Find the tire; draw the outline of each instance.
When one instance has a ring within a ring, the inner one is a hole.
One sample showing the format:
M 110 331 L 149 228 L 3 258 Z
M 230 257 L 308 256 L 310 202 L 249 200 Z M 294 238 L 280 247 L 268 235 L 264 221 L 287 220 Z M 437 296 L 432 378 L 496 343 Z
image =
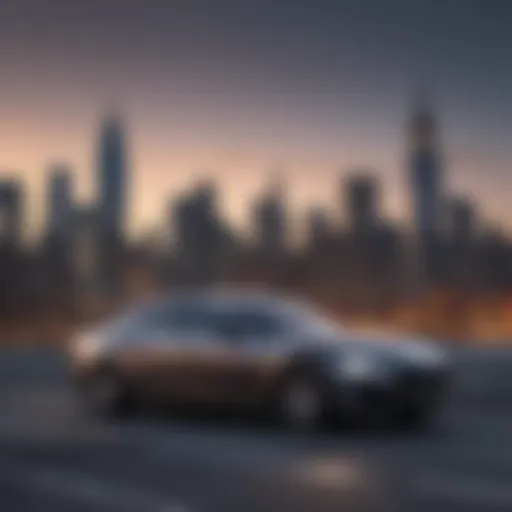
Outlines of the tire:
M 99 371 L 88 377 L 81 387 L 82 397 L 87 409 L 95 415 L 103 417 L 116 416 L 124 416 L 132 412 L 134 408 L 134 402 L 131 394 L 122 379 L 117 375 L 115 371 L 108 369 L 104 369 Z
M 432 423 L 435 416 L 435 411 L 426 407 L 419 407 L 400 411 L 396 419 L 396 425 L 400 430 L 413 431 L 422 431 L 428 428 Z
M 324 401 L 320 387 L 314 378 L 303 375 L 296 375 L 289 378 L 284 384 L 281 390 L 279 404 L 279 414 L 281 422 L 286 428 L 296 432 L 308 433 L 316 431 L 322 426 L 324 419 Z

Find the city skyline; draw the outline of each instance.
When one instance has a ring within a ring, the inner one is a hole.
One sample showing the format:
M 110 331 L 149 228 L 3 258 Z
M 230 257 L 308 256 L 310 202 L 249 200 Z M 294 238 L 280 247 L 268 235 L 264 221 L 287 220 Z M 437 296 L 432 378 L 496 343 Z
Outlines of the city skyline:
M 398 214 L 389 207 L 393 193 L 382 172 L 376 167 L 353 164 L 343 169 L 331 169 L 331 175 L 323 181 L 331 197 L 323 200 L 307 200 L 295 205 L 289 199 L 294 187 L 294 171 L 282 166 L 260 172 L 258 186 L 247 187 L 238 219 L 224 202 L 223 178 L 213 173 L 188 174 L 179 189 L 166 190 L 160 204 L 155 204 L 157 213 L 151 222 L 138 231 L 130 225 L 130 214 L 138 193 L 132 159 L 130 157 L 132 140 L 129 136 L 130 130 L 120 113 L 103 117 L 103 122 L 98 126 L 94 142 L 92 164 L 89 172 L 90 190 L 87 198 L 76 189 L 77 177 L 72 162 L 56 160 L 46 170 L 38 232 L 32 231 L 34 226 L 29 226 L 29 241 L 39 240 L 56 221 L 56 212 L 50 211 L 52 198 L 60 192 L 52 190 L 62 179 L 62 174 L 67 174 L 67 184 L 60 183 L 71 195 L 70 199 L 77 208 L 90 206 L 111 211 L 102 214 L 119 218 L 116 223 L 129 228 L 124 233 L 130 237 L 168 230 L 167 213 L 169 204 L 192 191 L 196 185 L 205 182 L 215 184 L 219 210 L 236 229 L 250 230 L 253 219 L 252 207 L 278 176 L 283 187 L 283 198 L 287 206 L 288 229 L 291 229 L 293 239 L 297 239 L 297 231 L 303 231 L 312 213 L 322 211 L 338 226 L 346 222 L 343 188 L 352 178 L 357 176 L 370 177 L 380 183 L 377 200 L 379 208 L 377 214 L 406 228 L 413 227 L 417 220 L 415 210 L 422 192 L 415 192 L 415 187 L 422 187 L 421 183 L 415 183 L 410 171 L 416 164 L 411 160 L 418 128 L 415 124 L 417 114 L 431 116 L 434 128 L 432 148 L 439 159 L 438 167 L 440 175 L 439 194 L 449 201 L 458 199 L 470 201 L 478 210 L 479 220 L 491 227 L 506 227 L 506 219 L 489 215 L 486 202 L 478 199 L 468 189 L 457 189 L 451 185 L 449 164 L 446 164 L 442 125 L 435 116 L 436 111 L 423 96 L 420 101 L 410 107 L 408 121 L 403 123 L 403 167 L 398 177 L 400 192 L 393 197 L 398 203 Z M 4 175 L 0 173 L 0 182 L 14 181 L 23 188 L 24 214 L 30 210 L 30 203 L 34 199 L 25 194 L 26 182 L 21 181 L 22 177 L 12 173 Z M 113 157 L 115 165 L 121 165 L 121 176 L 113 178 L 114 182 L 104 172 Z M 117 206 L 109 205 L 110 198 L 120 193 L 119 198 L 115 199 Z M 439 210 L 441 205 L 439 196 L 432 208 Z M 239 222 L 244 216 L 246 222 Z M 432 111 L 421 112 L 425 108 Z
M 0 23 L 0 55 L 3 65 L 0 177 L 18 174 L 28 186 L 31 233 L 40 227 L 48 168 L 60 160 L 73 168 L 80 197 L 89 199 L 94 193 L 97 130 L 104 113 L 114 106 L 123 114 L 127 134 L 133 187 L 129 223 L 132 234 L 154 225 L 165 215 L 167 196 L 181 193 L 199 173 L 218 180 L 228 216 L 242 226 L 249 215 L 244 205 L 264 186 L 269 171 L 279 165 L 287 176 L 292 212 L 299 217 L 308 205 L 337 205 L 338 198 L 332 185 L 340 174 L 359 167 L 372 168 L 385 181 L 384 210 L 394 218 L 402 219 L 407 188 L 403 178 L 407 168 L 404 126 L 419 81 L 430 92 L 441 126 L 449 189 L 478 197 L 490 217 L 509 223 L 508 177 L 512 164 L 508 143 L 512 133 L 512 75 L 507 64 L 511 39 L 509 2 L 498 0 L 438 1 L 323 1 L 296 3 L 253 2 L 220 0 L 218 10 L 209 2 L 197 0 L 186 2 L 132 0 L 103 2 L 92 0 L 83 5 L 57 0 L 5 2 Z

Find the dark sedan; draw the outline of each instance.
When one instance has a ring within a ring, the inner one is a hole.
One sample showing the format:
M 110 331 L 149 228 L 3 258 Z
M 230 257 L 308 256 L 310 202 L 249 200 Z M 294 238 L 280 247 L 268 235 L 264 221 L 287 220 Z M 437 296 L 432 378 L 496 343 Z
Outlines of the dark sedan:
M 305 304 L 257 292 L 203 292 L 163 298 L 141 306 L 98 328 L 75 336 L 70 347 L 71 364 L 82 398 L 94 411 L 103 413 L 126 412 L 141 404 L 189 404 L 214 407 L 239 406 L 271 411 L 288 425 L 303 429 L 316 428 L 326 417 L 345 417 L 412 426 L 424 425 L 437 413 L 446 394 L 450 371 L 448 354 L 439 346 L 423 340 L 364 335 L 335 324 Z

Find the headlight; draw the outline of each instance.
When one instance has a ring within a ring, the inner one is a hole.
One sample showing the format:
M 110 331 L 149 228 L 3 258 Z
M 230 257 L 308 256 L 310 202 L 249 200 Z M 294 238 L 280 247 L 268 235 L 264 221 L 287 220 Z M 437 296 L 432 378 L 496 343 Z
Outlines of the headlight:
M 72 340 L 71 345 L 71 357 L 78 362 L 87 362 L 96 359 L 102 350 L 103 344 L 99 336 L 92 334 L 88 334 L 84 335 L 81 335 Z
M 378 360 L 370 355 L 361 353 L 355 353 L 346 355 L 339 363 L 337 369 L 341 377 L 350 380 L 374 380 L 383 378 L 386 375 L 383 367 Z
M 448 362 L 448 357 L 446 352 L 441 348 L 434 345 L 419 343 L 407 347 L 406 356 L 408 360 L 421 365 L 442 365 Z

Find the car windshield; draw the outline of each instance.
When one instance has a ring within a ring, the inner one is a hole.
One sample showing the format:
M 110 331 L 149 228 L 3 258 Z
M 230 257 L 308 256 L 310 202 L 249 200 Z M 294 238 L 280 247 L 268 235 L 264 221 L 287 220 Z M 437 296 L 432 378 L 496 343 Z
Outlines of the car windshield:
M 285 318 L 277 312 L 241 306 L 242 307 L 232 307 L 216 311 L 215 317 L 217 326 L 221 333 L 242 338 L 253 337 L 261 338 L 278 336 L 287 332 L 291 328 Z
M 297 305 L 290 308 L 289 316 L 290 322 L 294 325 L 296 330 L 305 333 L 317 336 L 334 336 L 345 330 L 343 326 L 330 318 L 324 313 L 312 307 L 301 305 Z
M 110 335 L 119 335 L 127 330 L 172 328 L 177 329 L 203 329 L 214 328 L 227 335 L 245 338 L 267 338 L 298 334 L 314 337 L 331 337 L 339 335 L 343 328 L 322 312 L 306 303 L 290 301 L 260 301 L 256 300 L 224 301 L 208 301 L 177 299 L 166 299 L 143 304 L 131 309 L 107 324 L 104 328 Z
M 126 327 L 132 326 L 151 325 L 158 322 L 158 321 L 166 316 L 170 309 L 170 305 L 162 302 L 153 302 L 151 303 L 145 303 L 142 305 L 135 306 L 107 323 L 106 329 L 111 330 L 123 329 Z
M 243 306 L 231 306 L 228 321 L 244 330 L 257 332 L 263 335 L 277 333 L 282 334 L 286 333 L 309 334 L 316 336 L 332 336 L 338 334 L 343 330 L 342 326 L 331 319 L 324 313 L 307 303 L 283 300 L 284 301 L 271 301 Z

